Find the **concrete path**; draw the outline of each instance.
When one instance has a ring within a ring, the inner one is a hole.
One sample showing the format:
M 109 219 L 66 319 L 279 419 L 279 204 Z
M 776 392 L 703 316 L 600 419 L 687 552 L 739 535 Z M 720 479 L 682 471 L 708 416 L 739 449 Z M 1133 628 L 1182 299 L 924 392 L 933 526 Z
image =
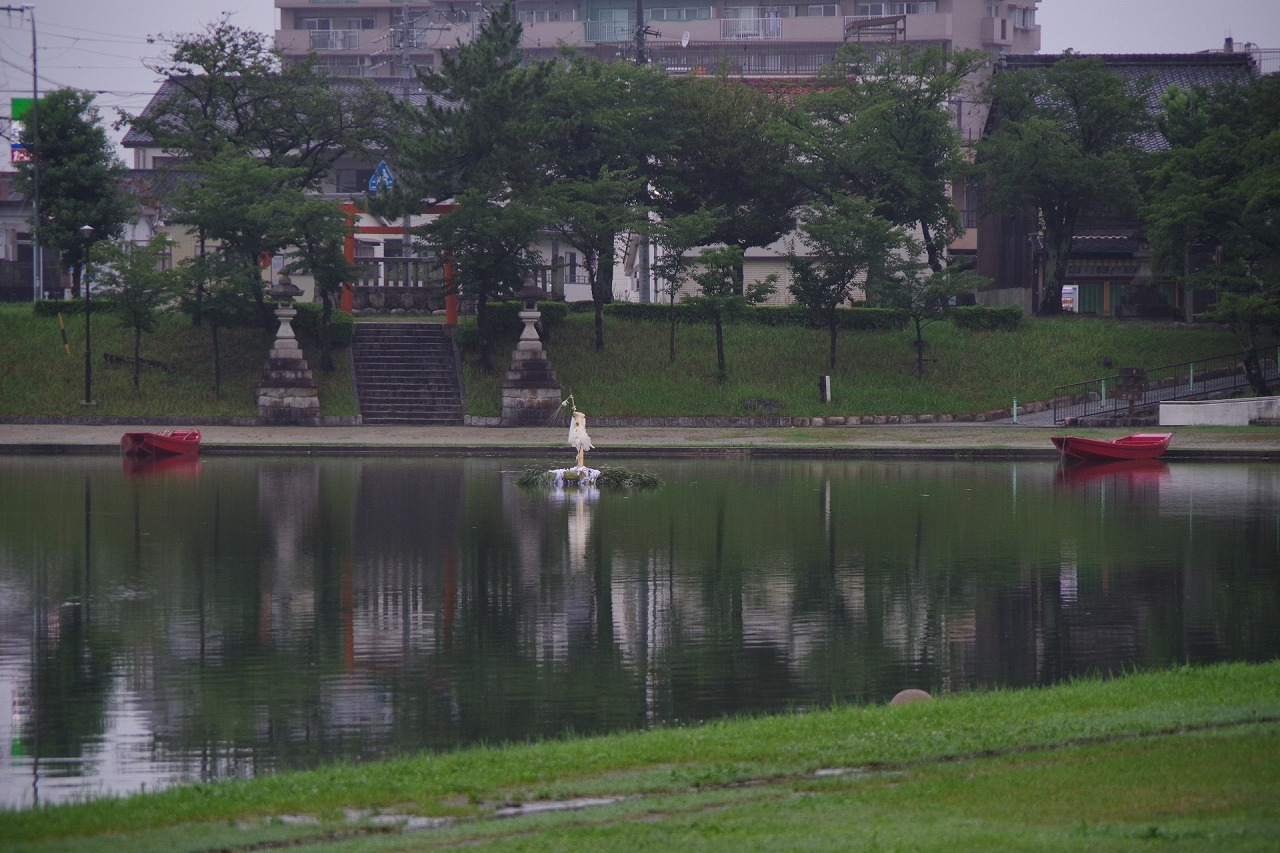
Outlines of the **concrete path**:
M 947 456 L 965 455 L 1014 458 L 1055 458 L 1057 454 L 1048 437 L 1064 432 L 1111 439 L 1137 430 L 1124 428 L 1070 429 L 1021 425 L 955 423 L 948 424 L 789 428 L 587 427 L 596 447 L 590 457 L 649 455 L 671 453 L 700 455 Z M 567 430 L 559 427 L 533 428 L 373 426 L 269 427 L 202 426 L 204 455 L 253 454 L 327 455 L 332 454 L 380 454 L 563 455 L 570 460 L 574 451 L 567 445 Z M 147 429 L 141 426 L 0 424 L 0 454 L 118 453 L 122 433 Z M 1176 435 L 1166 458 L 1243 458 L 1280 460 L 1280 427 L 1200 428 L 1171 428 Z

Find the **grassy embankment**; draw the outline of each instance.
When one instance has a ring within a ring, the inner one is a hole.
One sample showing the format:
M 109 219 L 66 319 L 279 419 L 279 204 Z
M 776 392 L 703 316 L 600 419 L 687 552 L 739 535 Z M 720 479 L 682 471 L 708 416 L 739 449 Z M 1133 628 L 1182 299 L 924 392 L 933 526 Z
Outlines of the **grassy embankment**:
M 1239 343 L 1223 329 L 1089 318 L 1025 319 L 1015 332 L 968 332 L 940 322 L 927 329 L 929 368 L 923 380 L 910 375 L 914 357 L 908 332 L 844 332 L 840 337 L 837 369 L 827 369 L 827 336 L 822 330 L 736 325 L 726 328 L 728 382 L 717 382 L 711 327 L 680 326 L 675 364 L 669 361 L 665 323 L 606 318 L 605 351 L 594 351 L 590 315 L 572 313 L 547 344 L 558 380 L 580 409 L 594 415 L 633 416 L 741 415 L 760 412 L 743 403 L 769 400 L 768 412 L 785 415 L 977 413 L 1050 398 L 1056 385 L 1109 374 L 1099 360 L 1108 355 L 1114 365 L 1153 367 L 1234 352 Z M 83 316 L 66 319 L 72 355 L 66 356 L 57 319 L 36 316 L 29 305 L 0 306 L 0 415 L 202 417 L 256 417 L 255 391 L 272 337 L 257 328 L 222 331 L 222 394 L 214 398 L 210 332 L 175 316 L 143 340 L 143 356 L 173 369 L 144 368 L 140 390 L 132 389 L 132 365 L 104 363 L 102 353 L 131 357 L 133 334 L 106 316 L 94 318 L 93 410 L 84 409 Z M 319 385 L 322 416 L 356 415 L 347 352 L 338 351 L 334 373 L 320 372 L 318 351 L 306 348 Z M 480 371 L 472 358 L 464 367 L 468 412 L 496 416 L 510 348 L 499 348 L 491 372 Z M 818 402 L 817 379 L 830 372 L 835 402 L 827 407 Z
M 360 766 L 344 765 L 247 781 L 189 785 L 119 801 L 101 801 L 0 815 L 0 836 L 7 851 L 162 851 L 271 849 L 346 851 L 414 850 L 476 845 L 520 849 L 948 849 L 1145 849 L 1156 840 L 1162 850 L 1277 849 L 1280 829 L 1280 663 L 1194 667 L 1031 690 L 960 695 L 899 707 L 843 707 L 823 712 L 727 721 L 684 728 L 420 756 Z M 584 809 L 496 819 L 503 807 L 576 798 L 620 798 Z M 404 832 L 391 816 L 442 819 L 440 825 Z

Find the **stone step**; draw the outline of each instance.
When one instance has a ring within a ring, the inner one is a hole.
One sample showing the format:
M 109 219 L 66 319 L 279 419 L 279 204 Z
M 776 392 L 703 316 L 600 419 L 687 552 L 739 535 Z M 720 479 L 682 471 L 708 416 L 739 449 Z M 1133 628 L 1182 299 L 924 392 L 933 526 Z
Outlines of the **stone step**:
M 372 424 L 461 424 L 463 414 L 454 346 L 445 327 L 439 324 L 403 323 L 376 324 L 358 323 L 352 348 L 357 396 L 363 421 Z

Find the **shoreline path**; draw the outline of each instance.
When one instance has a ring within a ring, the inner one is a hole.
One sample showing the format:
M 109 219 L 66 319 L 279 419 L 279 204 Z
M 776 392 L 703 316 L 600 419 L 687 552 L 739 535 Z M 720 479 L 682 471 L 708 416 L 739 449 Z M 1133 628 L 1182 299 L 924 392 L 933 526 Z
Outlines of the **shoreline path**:
M 593 458 L 677 455 L 869 457 L 878 456 L 1024 458 L 1055 459 L 1058 453 L 1049 440 L 1051 434 L 1069 433 L 1109 439 L 1137 431 L 1172 431 L 1175 439 L 1163 459 L 1229 459 L 1280 461 L 1280 427 L 1063 428 L 1025 425 L 955 423 L 841 427 L 592 427 Z M 202 426 L 201 455 L 489 455 L 567 458 L 575 451 L 566 443 L 564 427 L 382 426 L 225 426 Z M 148 430 L 142 425 L 38 424 L 0 423 L 0 455 L 91 454 L 118 453 L 123 432 Z

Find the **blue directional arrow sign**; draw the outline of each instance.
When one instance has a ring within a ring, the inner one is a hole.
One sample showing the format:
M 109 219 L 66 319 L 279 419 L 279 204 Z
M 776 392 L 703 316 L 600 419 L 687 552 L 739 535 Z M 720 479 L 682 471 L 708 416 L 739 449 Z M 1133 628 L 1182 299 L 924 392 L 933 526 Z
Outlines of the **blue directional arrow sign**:
M 371 192 L 376 192 L 380 189 L 391 189 L 394 184 L 394 179 L 390 170 L 385 161 L 380 161 L 371 176 L 368 183 L 368 190 Z

